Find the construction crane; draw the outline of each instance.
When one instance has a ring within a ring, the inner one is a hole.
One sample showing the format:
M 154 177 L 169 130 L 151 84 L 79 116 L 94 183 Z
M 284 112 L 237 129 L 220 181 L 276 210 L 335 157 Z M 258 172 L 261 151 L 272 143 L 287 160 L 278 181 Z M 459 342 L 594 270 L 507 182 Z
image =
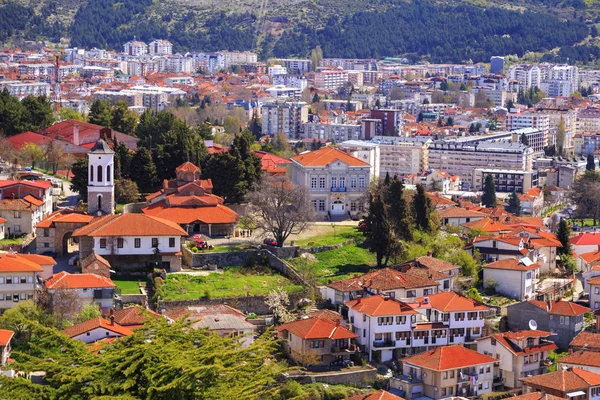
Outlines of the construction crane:
M 54 67 L 55 67 L 54 76 L 55 81 L 54 98 L 55 108 L 57 112 L 60 112 L 61 106 L 61 96 L 60 77 L 59 64 L 60 56 L 56 54 L 55 58 Z

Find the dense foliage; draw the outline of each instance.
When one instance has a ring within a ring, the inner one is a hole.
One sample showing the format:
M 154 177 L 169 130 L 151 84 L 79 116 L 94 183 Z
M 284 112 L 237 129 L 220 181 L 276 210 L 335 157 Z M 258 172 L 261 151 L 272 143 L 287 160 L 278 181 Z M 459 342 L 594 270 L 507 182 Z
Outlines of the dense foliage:
M 51 125 L 54 121 L 52 106 L 48 98 L 44 96 L 37 97 L 29 95 L 19 102 L 18 98 L 11 96 L 7 89 L 3 89 L 0 93 L 0 133 L 9 136 L 26 131 L 36 131 Z
M 58 42 L 65 31 L 64 25 L 58 21 L 51 22 L 53 18 L 48 18 L 55 13 L 56 7 L 56 3 L 47 4 L 41 7 L 39 14 L 34 13 L 33 9 L 12 1 L 10 1 L 0 6 L 0 42 L 4 42 L 13 36 L 18 36 L 28 40 L 37 40 L 46 38 L 53 41 Z
M 517 54 L 521 56 L 528 51 L 541 51 L 578 42 L 587 36 L 589 30 L 584 24 L 576 22 L 562 22 L 556 17 L 543 13 L 521 12 L 491 7 L 484 8 L 463 4 L 457 6 L 445 5 L 428 1 L 408 3 L 382 12 L 362 12 L 340 19 L 332 18 L 323 29 L 315 30 L 311 25 L 303 25 L 285 32 L 273 48 L 275 56 L 283 57 L 291 54 L 307 56 L 312 48 L 320 44 L 326 57 L 366 58 L 408 54 L 427 55 L 433 61 L 488 61 L 490 56 L 498 54 Z

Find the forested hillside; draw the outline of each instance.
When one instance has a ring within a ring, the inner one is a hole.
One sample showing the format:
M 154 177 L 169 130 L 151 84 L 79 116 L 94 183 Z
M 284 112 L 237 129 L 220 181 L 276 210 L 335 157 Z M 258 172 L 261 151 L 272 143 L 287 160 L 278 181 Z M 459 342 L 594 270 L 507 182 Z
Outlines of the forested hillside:
M 175 51 L 257 50 L 263 59 L 270 57 L 307 56 L 317 44 L 323 48 L 325 57 L 374 57 L 407 55 L 436 62 L 487 61 L 491 55 L 504 54 L 522 55 L 528 51 L 543 52 L 562 47 L 559 55 L 572 60 L 590 61 L 598 53 L 595 46 L 574 46 L 594 32 L 593 14 L 582 1 L 530 0 L 523 2 L 474 0 L 467 2 L 376 0 L 264 0 L 229 1 L 225 0 L 97 0 L 86 2 L 75 0 L 41 0 L 36 6 L 28 0 L 11 0 L 0 5 L 0 41 L 6 44 L 17 43 L 21 40 L 44 40 L 69 46 L 121 49 L 122 44 L 134 37 L 146 41 L 158 38 L 167 38 L 175 44 Z

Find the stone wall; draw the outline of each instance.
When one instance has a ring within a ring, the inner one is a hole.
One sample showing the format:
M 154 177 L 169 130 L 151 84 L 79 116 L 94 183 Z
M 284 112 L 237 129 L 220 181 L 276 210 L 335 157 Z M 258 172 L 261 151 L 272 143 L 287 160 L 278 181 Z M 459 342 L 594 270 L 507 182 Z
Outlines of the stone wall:
M 273 254 L 282 259 L 288 259 L 292 258 L 297 257 L 299 246 L 288 246 L 280 247 L 264 245 L 262 247 L 269 251 Z
M 136 213 L 143 213 L 142 208 L 146 207 L 149 204 L 145 202 L 140 202 L 138 203 L 130 203 L 123 206 L 122 212 L 123 214 Z
M 301 374 L 295 375 L 284 373 L 284 377 L 287 379 L 292 379 L 304 384 L 319 382 L 330 384 L 355 385 L 360 384 L 368 384 L 374 382 L 378 371 L 372 367 L 368 366 L 364 369 L 345 372 L 343 369 L 339 371 L 317 374 L 313 373 L 309 374 Z
M 244 266 L 253 258 L 258 261 L 266 253 L 262 250 L 246 250 L 231 252 L 216 252 L 194 253 L 185 246 L 182 246 L 182 253 L 184 264 L 189 268 L 199 268 L 211 265 L 217 265 L 218 267 L 233 266 Z
M 121 294 L 120 297 L 123 304 L 123 305 L 130 304 L 139 304 L 145 307 L 147 306 L 148 302 L 148 300 L 147 295 L 143 294 Z
M 267 250 L 266 253 L 269 263 L 270 267 L 278 271 L 289 279 L 293 282 L 300 285 L 306 286 L 310 286 L 301 276 L 295 268 L 290 264 L 275 255 Z
M 313 254 L 322 252 L 327 251 L 339 249 L 347 245 L 354 243 L 354 240 L 348 240 L 339 244 L 333 245 L 320 246 L 307 248 L 299 248 L 297 255 L 305 254 L 309 253 Z

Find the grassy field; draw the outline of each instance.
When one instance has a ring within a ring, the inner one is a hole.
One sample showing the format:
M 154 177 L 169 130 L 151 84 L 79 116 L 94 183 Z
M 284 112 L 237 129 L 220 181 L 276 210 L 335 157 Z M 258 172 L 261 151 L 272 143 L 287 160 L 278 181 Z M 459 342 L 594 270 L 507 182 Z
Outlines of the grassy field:
M 112 281 L 116 284 L 117 288 L 121 290 L 121 294 L 139 294 L 141 293 L 139 288 L 138 281 L 136 280 L 114 280 Z
M 189 249 L 197 253 L 205 253 L 228 252 L 233 252 L 245 250 L 252 248 L 248 245 L 240 244 L 238 245 L 217 245 L 215 246 L 211 249 L 199 249 L 196 251 L 193 250 L 193 247 L 191 248 L 188 246 Z M 210 245 L 210 240 L 209 243 Z
M 20 245 L 24 242 L 24 238 L 6 238 L 1 240 L 0 241 L 0 246 L 5 246 Z
M 332 280 L 338 280 L 347 278 L 367 272 L 376 265 L 376 258 L 374 253 L 371 253 L 366 249 L 360 247 L 355 244 L 351 244 L 338 249 L 326 251 L 320 253 L 314 254 L 316 261 L 301 257 L 295 258 L 287 261 L 300 269 L 307 268 L 312 269 L 317 279 L 320 284 L 325 284 Z
M 272 289 L 281 288 L 290 293 L 299 291 L 303 288 L 298 285 L 294 285 L 291 281 L 267 267 L 257 267 L 251 268 L 237 266 L 233 267 L 223 267 L 223 274 L 213 273 L 207 276 L 195 276 L 183 274 L 168 274 L 166 279 L 159 292 L 160 296 L 165 300 L 176 300 L 225 297 L 239 297 L 248 295 L 267 295 Z
M 362 236 L 356 226 L 339 225 L 334 227 L 328 226 L 324 226 L 320 227 L 320 233 L 314 236 L 296 240 L 294 240 L 294 244 L 303 247 L 312 247 L 328 245 L 333 245 Z

